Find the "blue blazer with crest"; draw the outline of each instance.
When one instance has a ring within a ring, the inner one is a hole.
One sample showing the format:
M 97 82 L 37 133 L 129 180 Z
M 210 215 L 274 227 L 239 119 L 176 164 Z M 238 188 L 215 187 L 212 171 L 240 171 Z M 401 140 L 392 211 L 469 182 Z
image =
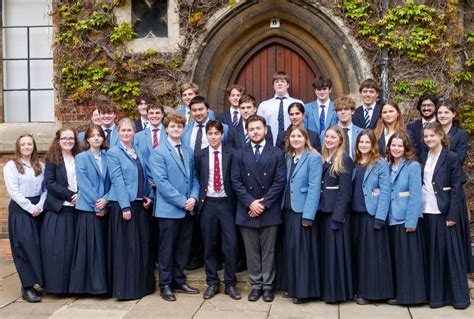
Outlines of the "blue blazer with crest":
M 96 201 L 101 198 L 109 200 L 110 180 L 107 167 L 107 154 L 105 150 L 101 150 L 100 154 L 102 162 L 102 174 L 91 150 L 87 150 L 77 155 L 75 159 L 77 186 L 78 184 L 78 194 L 76 204 L 76 209 L 88 212 L 96 212 L 100 211 L 95 206 Z
M 199 195 L 199 183 L 195 171 L 194 156 L 193 152 L 189 146 L 182 143 L 181 149 L 184 160 L 184 166 L 175 148 L 166 137 L 152 153 L 150 160 L 150 167 L 153 180 L 156 186 L 155 204 L 154 209 L 153 216 L 163 218 L 180 219 L 186 217 L 186 212 L 184 208 L 185 203 L 188 198 L 195 198 L 197 208 Z
M 142 163 L 146 169 L 146 174 L 151 180 L 151 174 L 149 164 L 150 157 L 153 151 L 152 136 L 153 133 L 151 131 L 149 127 L 141 131 L 135 135 L 134 140 L 134 146 L 135 150 L 141 154 L 141 158 L 143 158 L 145 163 Z M 167 134 L 164 125 L 161 125 L 159 133 L 159 139 L 160 143 L 167 138 Z
M 315 100 L 305 105 L 305 115 L 304 124 L 307 129 L 320 133 L 320 123 L 319 119 L 320 115 L 319 112 L 319 104 L 317 100 Z M 328 109 L 325 110 L 325 130 L 338 122 L 338 118 L 336 113 L 334 109 L 334 105 L 332 100 L 329 101 Z M 322 145 L 324 134 L 324 130 L 320 135 L 320 141 Z
M 320 201 L 322 166 L 322 160 L 320 155 L 314 152 L 310 154 L 306 149 L 297 164 L 292 175 L 290 177 L 291 158 L 288 162 L 287 173 L 287 180 L 283 194 L 285 194 L 290 183 L 291 195 L 291 207 L 294 212 L 303 214 L 302 219 L 314 220 Z M 284 206 L 284 197 L 283 195 L 282 204 L 282 209 Z
M 402 159 L 399 165 L 398 170 L 391 185 L 391 200 L 389 224 L 395 224 L 404 223 L 406 228 L 416 228 L 418 220 L 422 215 L 423 211 L 422 207 L 421 194 L 422 185 L 421 174 L 421 167 L 419 163 L 415 161 L 409 162 L 404 159 Z

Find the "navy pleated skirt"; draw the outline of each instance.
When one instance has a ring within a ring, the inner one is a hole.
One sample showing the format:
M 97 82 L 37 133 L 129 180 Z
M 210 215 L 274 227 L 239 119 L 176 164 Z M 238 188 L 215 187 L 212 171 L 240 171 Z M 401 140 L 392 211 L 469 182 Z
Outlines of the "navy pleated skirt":
M 347 301 L 353 298 L 354 294 L 353 284 L 352 263 L 350 227 L 349 216 L 341 229 L 336 231 L 331 229 L 332 213 L 326 213 L 318 212 L 317 217 L 317 223 L 319 227 L 320 241 L 321 247 L 320 251 L 321 271 L 321 279 L 322 299 L 326 302 L 331 303 Z
M 358 297 L 370 300 L 381 300 L 392 299 L 394 295 L 393 274 L 391 261 L 387 226 L 378 230 L 374 229 L 374 217 L 367 213 L 351 212 L 352 236 L 352 248 L 354 264 L 354 285 L 355 293 Z
M 108 294 L 106 254 L 107 256 L 105 226 L 108 216 L 99 217 L 93 212 L 86 212 L 77 210 L 77 221 L 71 270 L 71 276 L 69 284 L 69 292 L 80 294 Z
M 466 267 L 468 273 L 474 273 L 474 260 L 472 253 L 472 249 L 470 229 L 470 223 L 466 197 L 464 190 L 463 188 L 461 194 L 461 207 L 462 209 L 460 219 L 460 225 L 461 237 L 463 241 L 466 259 Z
M 422 304 L 428 302 L 427 293 L 427 286 L 426 282 L 427 274 L 427 264 L 425 251 L 424 228 L 424 220 L 420 218 L 418 222 L 416 231 L 407 233 L 404 224 L 389 226 L 390 245 L 391 249 L 394 271 L 395 298 L 399 304 L 403 305 Z
M 466 271 L 465 253 L 459 223 L 451 227 L 446 226 L 447 214 L 424 214 L 426 240 L 427 240 L 428 281 L 429 301 L 430 307 L 435 308 L 451 305 L 457 308 L 464 309 L 470 304 L 467 278 Z
M 286 241 L 287 239 L 285 235 L 285 228 L 283 224 L 277 226 L 279 227 L 276 241 L 275 254 L 275 267 L 276 271 L 275 275 L 274 288 L 278 290 L 282 290 L 286 292 L 288 287 L 287 286 L 287 260 Z
M 42 214 L 34 218 L 29 212 L 23 210 L 15 201 L 10 201 L 8 209 L 9 214 L 8 217 L 9 237 L 13 260 L 21 282 L 22 287 L 27 288 L 31 287 L 37 284 L 43 287 L 43 276 L 41 256 L 40 237 L 40 233 L 42 218 Z M 39 202 L 40 196 L 28 198 L 34 205 Z
M 77 215 L 74 207 L 67 206 L 63 206 L 60 212 L 46 211 L 43 220 L 41 228 L 41 247 L 44 281 L 44 288 L 48 293 L 65 294 L 69 293 L 69 285 L 70 273 L 74 248 L 74 241 Z
M 109 212 L 109 230 L 107 243 L 108 247 L 107 251 L 108 273 L 109 277 L 108 281 L 112 297 L 121 300 L 126 300 L 139 299 L 154 292 L 153 262 L 149 242 L 150 238 L 149 229 L 149 224 L 150 218 L 148 214 L 142 206 L 142 201 L 134 201 L 131 206 L 131 220 L 127 221 L 122 218 L 122 210 L 117 202 L 111 202 L 111 208 Z
M 283 215 L 284 238 L 286 257 L 286 277 L 287 291 L 290 296 L 296 298 L 319 298 L 321 295 L 320 283 L 319 254 L 318 244 L 319 245 L 317 222 L 310 227 L 306 228 L 302 226 L 302 214 L 284 210 Z

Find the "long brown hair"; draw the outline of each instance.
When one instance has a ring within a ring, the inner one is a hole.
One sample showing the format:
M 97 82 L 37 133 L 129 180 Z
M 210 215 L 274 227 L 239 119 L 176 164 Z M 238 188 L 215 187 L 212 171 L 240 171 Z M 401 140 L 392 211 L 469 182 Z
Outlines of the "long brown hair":
M 82 150 L 88 150 L 90 147 L 90 143 L 88 142 L 88 138 L 90 138 L 95 130 L 98 131 L 99 135 L 103 138 L 103 141 L 100 147 L 101 151 L 103 149 L 107 149 L 108 147 L 107 142 L 104 131 L 103 130 L 100 126 L 93 124 L 91 124 L 87 129 L 85 132 L 84 136 L 84 140 L 82 146 Z
M 402 132 L 396 132 L 389 138 L 386 149 L 386 156 L 385 156 L 390 163 L 394 163 L 394 158 L 391 153 L 390 151 L 390 147 L 393 140 L 393 139 L 397 138 L 402 140 L 403 145 L 404 149 L 404 153 L 403 158 L 404 158 L 408 161 L 415 161 L 417 160 L 415 154 L 414 154 L 412 145 L 411 145 L 409 136 L 406 133 Z
M 291 145 L 290 140 L 290 136 L 293 131 L 298 130 L 300 131 L 305 139 L 305 149 L 310 152 L 317 152 L 311 145 L 309 138 L 308 132 L 305 127 L 301 124 L 299 125 L 291 125 L 287 130 L 286 134 L 285 149 L 286 153 L 290 156 L 294 153 L 294 149 Z
M 77 140 L 77 135 L 74 129 L 70 127 L 63 127 L 58 130 L 55 135 L 52 142 L 46 155 L 46 159 L 55 165 L 60 165 L 63 161 L 62 150 L 59 143 L 60 139 L 62 133 L 66 131 L 72 131 L 74 135 L 75 143 L 73 148 L 71 151 L 73 156 L 80 152 L 80 148 L 78 138 Z
M 439 122 L 430 122 L 425 125 L 422 130 L 422 137 L 424 140 L 424 134 L 425 130 L 432 130 L 434 133 L 442 136 L 441 142 L 442 146 L 449 150 L 450 146 L 450 137 L 446 133 Z
M 355 155 L 353 161 L 356 166 L 362 165 L 367 166 L 371 163 L 374 167 L 376 163 L 376 162 L 380 157 L 379 153 L 378 148 L 377 140 L 374 133 L 371 129 L 363 129 L 359 134 L 356 139 L 355 146 Z M 358 147 L 360 140 L 362 136 L 368 136 L 369 139 L 371 144 L 371 150 L 369 154 L 369 161 L 368 163 L 360 164 L 361 160 L 362 160 L 363 156 Z
M 345 134 L 342 128 L 337 125 L 333 125 L 325 131 L 333 131 L 337 134 L 340 139 L 340 143 L 338 147 L 331 160 L 332 164 L 330 170 L 330 177 L 334 177 L 341 174 L 346 172 L 345 167 L 344 169 L 343 161 L 345 153 L 345 146 L 348 142 L 345 137 Z M 329 153 L 325 147 L 325 143 L 323 143 L 322 153 L 323 163 L 329 159 Z
M 391 99 L 388 99 L 383 103 L 380 111 L 380 115 L 378 120 L 377 125 L 374 131 L 375 135 L 377 139 L 381 139 L 380 138 L 384 131 L 385 126 L 384 122 L 382 118 L 383 110 L 385 106 L 392 106 L 397 111 L 398 117 L 395 124 L 395 132 L 402 132 L 407 133 L 407 130 L 405 124 L 403 120 L 401 111 L 398 105 L 395 100 Z
M 20 145 L 20 140 L 24 137 L 29 137 L 32 139 L 33 145 L 33 149 L 30 160 L 31 167 L 33 168 L 36 177 L 42 173 L 42 168 L 39 161 L 38 157 L 37 146 L 35 140 L 31 134 L 25 134 L 20 136 L 19 136 L 16 141 L 14 163 L 17 169 L 20 174 L 25 174 L 24 167 L 21 156 Z
M 445 107 L 451 112 L 456 114 L 452 121 L 452 126 L 459 128 L 462 128 L 462 125 L 460 120 L 458 116 L 458 110 L 455 104 L 451 101 L 446 99 L 447 100 L 440 100 L 436 105 L 436 115 L 437 117 L 437 113 L 440 107 L 444 106 Z

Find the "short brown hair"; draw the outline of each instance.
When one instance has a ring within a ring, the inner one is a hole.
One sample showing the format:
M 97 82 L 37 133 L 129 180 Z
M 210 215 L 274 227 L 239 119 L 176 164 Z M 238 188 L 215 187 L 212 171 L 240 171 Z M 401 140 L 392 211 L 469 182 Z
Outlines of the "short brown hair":
M 97 106 L 97 107 L 99 114 L 117 113 L 117 109 L 115 105 L 110 103 L 103 103 Z
M 340 110 L 347 109 L 351 109 L 353 112 L 355 109 L 355 101 L 352 97 L 348 96 L 343 96 L 345 97 L 337 98 L 334 102 L 334 108 L 336 112 Z
M 324 76 L 318 76 L 318 77 L 314 79 L 312 83 L 313 89 L 317 89 L 319 90 L 325 88 L 332 89 L 332 83 L 331 79 Z
M 256 104 L 256 100 L 255 97 L 250 94 L 245 94 L 241 96 L 239 100 L 239 106 L 244 103 L 252 103 L 255 108 Z
M 190 82 L 192 83 L 184 83 L 184 84 L 180 86 L 180 94 L 181 96 L 184 92 L 185 91 L 189 89 L 192 89 L 196 95 L 199 94 L 199 86 L 197 84 Z
M 259 115 L 252 115 L 246 120 L 245 127 L 247 130 L 249 125 L 249 124 L 253 122 L 258 122 L 258 121 L 262 122 L 264 127 L 266 127 L 266 122 L 265 118 Z
M 147 108 L 147 112 L 152 109 L 159 109 L 163 114 L 165 113 L 164 108 L 162 104 L 155 103 L 151 103 L 149 104 L 148 104 Z
M 167 128 L 170 123 L 173 122 L 179 124 L 180 124 L 184 127 L 186 123 L 186 119 L 182 114 L 175 112 L 174 112 L 165 117 L 165 118 L 163 121 L 163 125 Z
M 230 85 L 226 90 L 226 93 L 230 95 L 232 90 L 236 90 L 242 94 L 244 94 L 246 93 L 246 89 L 242 86 L 237 84 L 232 84 L 234 85 Z
M 290 82 L 288 75 L 283 71 L 278 71 L 274 73 L 272 77 L 272 85 L 276 80 L 281 79 L 285 80 L 287 83 L 291 83 Z
M 378 82 L 373 79 L 366 79 L 362 81 L 359 88 L 359 92 L 362 92 L 362 89 L 366 88 L 371 89 L 377 90 L 375 91 L 378 93 L 380 91 Z

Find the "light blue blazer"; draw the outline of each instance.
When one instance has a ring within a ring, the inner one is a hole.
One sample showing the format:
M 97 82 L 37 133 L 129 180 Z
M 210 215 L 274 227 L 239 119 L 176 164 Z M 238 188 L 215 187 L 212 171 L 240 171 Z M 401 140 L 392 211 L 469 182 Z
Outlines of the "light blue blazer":
M 183 143 L 187 145 L 188 146 L 190 146 L 191 136 L 195 121 L 190 121 L 192 122 L 187 123 L 185 127 L 184 132 L 181 139 Z M 224 145 L 226 144 L 229 128 L 227 124 L 222 123 L 224 131 L 224 137 L 222 141 L 223 146 Z M 204 127 L 203 130 L 203 134 L 206 134 L 205 129 Z
M 291 159 L 288 161 L 287 172 L 287 178 L 282 200 L 282 209 L 284 206 L 285 196 L 289 183 L 291 186 L 291 207 L 294 212 L 303 214 L 302 218 L 305 219 L 314 220 L 319 204 L 321 190 L 322 164 L 321 156 L 317 153 L 311 153 L 305 150 L 297 164 L 292 175 L 290 177 Z
M 324 137 L 324 131 L 320 133 L 319 112 L 319 105 L 317 99 L 305 105 L 305 113 L 304 124 L 307 129 L 315 131 L 320 134 L 321 144 L 322 144 Z M 333 100 L 329 100 L 329 104 L 327 109 L 325 111 L 325 130 L 338 122 L 338 118 L 334 108 Z
M 150 166 L 153 179 L 156 185 L 155 203 L 153 216 L 164 218 L 180 219 L 185 217 L 186 213 L 183 207 L 187 199 L 192 197 L 198 200 L 199 196 L 199 183 L 196 175 L 194 163 L 194 155 L 192 149 L 183 143 L 181 148 L 183 155 L 185 166 L 181 161 L 176 149 L 166 138 L 152 153 L 150 160 Z
M 363 191 L 365 198 L 365 204 L 369 215 L 381 220 L 386 221 L 389 209 L 390 201 L 390 186 L 389 169 L 387 161 L 383 159 L 379 159 L 376 163 L 375 167 L 371 164 L 368 166 L 364 175 L 363 186 Z M 355 168 L 353 174 L 353 180 L 355 176 Z
M 102 170 L 102 174 L 90 149 L 80 153 L 75 157 L 76 175 L 78 189 L 78 193 L 76 205 L 76 209 L 89 212 L 97 212 L 100 210 L 95 207 L 96 200 L 103 198 L 109 201 L 110 179 L 107 167 L 107 154 L 105 150 L 101 150 Z
M 352 125 L 351 138 L 351 144 L 352 146 L 350 150 L 351 154 L 350 155 L 351 158 L 354 158 L 355 154 L 356 145 L 356 141 L 357 137 L 359 134 L 363 129 L 354 124 Z
M 111 180 L 111 189 L 109 193 L 110 201 L 117 201 L 122 209 L 128 208 L 132 207 L 130 203 L 136 200 L 138 191 L 138 181 L 137 183 L 138 171 L 135 161 L 126 151 L 123 145 L 121 143 L 109 149 L 107 153 L 107 158 L 108 168 Z M 143 190 L 143 195 L 150 198 L 154 197 L 148 181 L 145 174 Z M 144 161 L 139 152 L 136 152 L 139 159 L 143 166 Z
M 149 179 L 151 179 L 151 172 L 149 166 L 149 160 L 151 155 L 153 151 L 152 137 L 152 133 L 149 126 L 147 128 L 137 133 L 134 137 L 134 147 L 137 152 L 139 152 L 145 163 L 142 162 L 146 170 L 146 174 Z M 159 139 L 160 143 L 164 141 L 167 137 L 166 129 L 162 124 L 159 133 Z
M 115 125 L 111 133 L 112 134 L 110 138 L 110 145 L 108 145 L 110 149 L 111 148 L 119 144 L 119 138 L 118 127 L 119 126 Z M 104 130 L 104 134 L 106 135 L 105 128 Z
M 422 188 L 421 167 L 419 163 L 415 161 L 409 162 L 402 158 L 397 172 L 391 185 L 391 201 L 389 221 L 389 225 L 404 223 L 406 228 L 416 228 L 418 220 L 423 214 L 421 192 Z
M 186 123 L 188 123 L 188 119 L 187 116 L 188 116 L 186 111 L 186 107 L 183 106 L 177 109 L 176 108 L 176 112 L 182 115 L 186 118 Z M 215 114 L 213 110 L 212 109 L 208 109 L 208 116 L 210 120 L 215 120 Z

